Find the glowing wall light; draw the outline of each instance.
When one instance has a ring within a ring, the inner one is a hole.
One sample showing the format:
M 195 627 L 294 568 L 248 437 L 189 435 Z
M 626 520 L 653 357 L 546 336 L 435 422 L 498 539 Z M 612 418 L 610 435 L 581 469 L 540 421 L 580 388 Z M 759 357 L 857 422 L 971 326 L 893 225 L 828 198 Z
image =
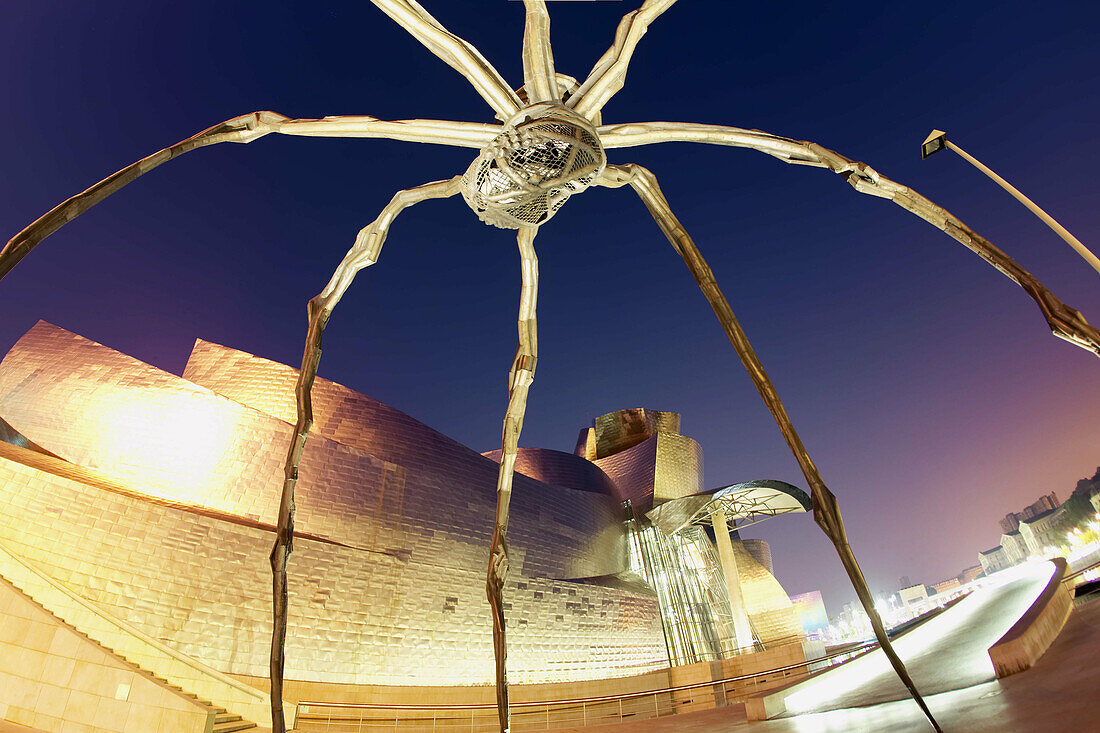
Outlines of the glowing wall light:
M 193 392 L 127 389 L 124 396 L 105 391 L 96 394 L 94 408 L 87 413 L 94 416 L 94 429 L 89 440 L 96 449 L 93 454 L 116 457 L 110 466 L 91 466 L 103 469 L 124 480 L 135 480 L 143 492 L 179 501 L 199 503 L 212 487 L 224 485 L 223 465 L 226 452 L 241 445 L 235 434 L 238 427 L 236 415 L 218 405 L 218 400 L 205 393 Z M 150 474 L 162 480 L 150 482 Z

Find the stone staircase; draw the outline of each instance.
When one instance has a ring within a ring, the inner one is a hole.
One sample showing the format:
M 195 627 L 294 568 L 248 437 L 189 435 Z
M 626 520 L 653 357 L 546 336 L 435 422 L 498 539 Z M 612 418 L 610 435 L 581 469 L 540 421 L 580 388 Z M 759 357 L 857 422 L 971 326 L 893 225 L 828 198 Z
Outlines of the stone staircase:
M 45 612 L 82 638 L 130 666 L 135 668 L 148 677 L 205 707 L 212 709 L 215 714 L 213 729 L 213 733 L 232 733 L 257 727 L 256 723 L 243 720 L 242 716 L 229 713 L 225 708 L 217 706 L 211 701 L 202 699 L 198 696 L 191 693 L 133 662 L 113 649 L 104 645 L 73 626 L 55 614 L 13 583 L 13 587 Z
M 213 709 L 215 715 L 212 733 L 232 733 L 257 727 L 256 723 L 243 720 L 242 716 L 230 713 L 223 707 L 217 706 L 212 701 L 202 699 L 197 695 L 191 693 L 161 677 L 135 664 L 122 655 L 86 636 L 91 641 L 109 653 L 142 671 L 150 677 L 166 686 L 204 706 Z
M 38 570 L 0 543 L 0 575 L 25 596 L 75 633 L 154 680 L 212 710 L 215 715 L 213 733 L 231 733 L 258 727 L 256 722 L 246 721 L 245 716 L 270 726 L 270 704 L 268 695 L 223 674 L 170 648 L 76 594 L 57 581 Z M 295 707 L 291 704 L 284 707 L 288 723 L 294 721 Z

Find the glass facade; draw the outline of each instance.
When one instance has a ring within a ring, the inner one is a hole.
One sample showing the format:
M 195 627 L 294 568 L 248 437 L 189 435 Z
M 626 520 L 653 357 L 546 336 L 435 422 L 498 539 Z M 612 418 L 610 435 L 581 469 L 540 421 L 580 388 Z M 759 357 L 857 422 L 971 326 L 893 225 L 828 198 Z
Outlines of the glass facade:
M 642 520 L 631 517 L 628 522 L 632 571 L 645 579 L 656 590 L 670 664 L 679 665 L 729 658 L 738 653 L 729 598 L 715 546 L 701 526 L 693 525 L 669 535 Z

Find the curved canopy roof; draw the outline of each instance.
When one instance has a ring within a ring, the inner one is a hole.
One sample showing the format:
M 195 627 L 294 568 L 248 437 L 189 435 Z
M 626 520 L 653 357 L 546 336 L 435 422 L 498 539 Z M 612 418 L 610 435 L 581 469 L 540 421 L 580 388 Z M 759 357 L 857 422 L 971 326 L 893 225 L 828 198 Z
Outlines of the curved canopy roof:
M 711 520 L 711 514 L 720 509 L 724 511 L 730 529 L 739 529 L 780 514 L 811 511 L 812 507 L 811 499 L 802 489 L 782 481 L 762 479 L 734 484 L 671 500 L 656 507 L 646 514 L 647 518 L 665 533 L 671 535 L 692 524 L 708 524 Z

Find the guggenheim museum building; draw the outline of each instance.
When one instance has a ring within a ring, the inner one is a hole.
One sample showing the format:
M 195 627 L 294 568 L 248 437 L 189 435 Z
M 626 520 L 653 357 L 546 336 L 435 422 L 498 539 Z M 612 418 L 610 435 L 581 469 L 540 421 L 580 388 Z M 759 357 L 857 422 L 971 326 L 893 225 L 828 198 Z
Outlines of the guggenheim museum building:
M 268 670 L 271 627 L 271 553 L 286 449 L 293 429 L 296 369 L 217 344 L 197 340 L 182 376 L 171 374 L 45 322 L 39 322 L 2 358 L 0 373 L 0 622 L 23 630 L 0 638 L 0 718 L 60 731 L 52 719 L 71 720 L 78 687 L 99 702 L 160 707 L 135 699 L 141 680 L 104 686 L 78 679 L 82 655 L 111 670 L 116 653 L 180 687 L 220 684 L 230 692 L 206 692 L 204 697 L 241 697 L 245 716 L 262 723 L 264 700 L 248 709 L 246 697 L 262 695 Z M 629 408 L 598 417 L 581 429 L 574 452 L 521 447 L 512 499 L 510 572 L 504 596 L 509 633 L 509 679 L 519 685 L 605 680 L 802 644 L 800 617 L 771 571 L 766 544 L 738 538 L 738 528 L 768 517 L 811 508 L 805 492 L 775 480 L 704 486 L 701 446 L 681 433 L 679 414 Z M 314 427 L 302 461 L 296 496 L 296 538 L 289 566 L 290 605 L 285 677 L 317 694 L 360 686 L 478 686 L 494 681 L 492 626 L 483 584 L 494 519 L 497 454 L 474 451 L 399 411 L 339 384 L 318 378 L 313 391 Z M 70 691 L 58 713 L 35 687 Z M 60 628 L 47 639 L 35 630 L 52 623 Z M 77 639 L 62 650 L 61 631 Z

